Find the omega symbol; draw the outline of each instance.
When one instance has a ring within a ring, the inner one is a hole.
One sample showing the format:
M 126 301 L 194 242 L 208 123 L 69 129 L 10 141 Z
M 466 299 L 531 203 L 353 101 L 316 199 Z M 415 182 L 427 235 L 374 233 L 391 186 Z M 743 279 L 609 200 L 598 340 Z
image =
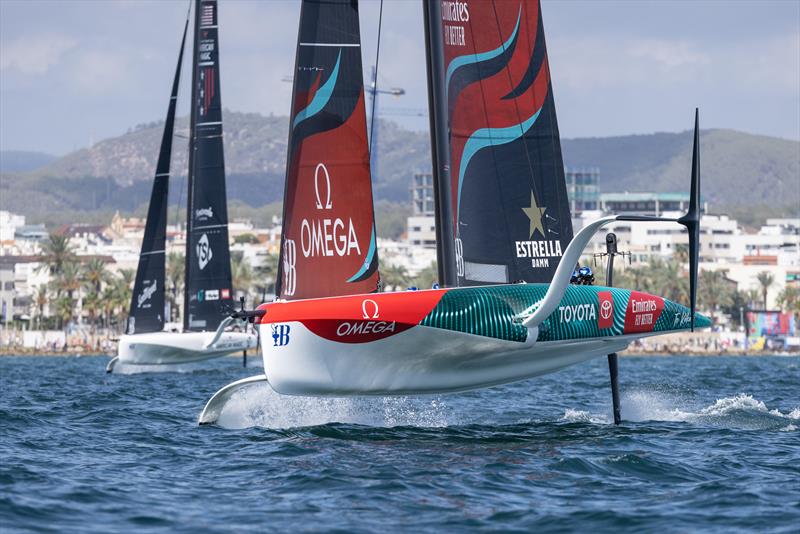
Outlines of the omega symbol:
M 326 167 L 323 163 L 318 163 L 315 170 L 314 182 L 316 197 L 316 208 L 329 210 L 332 209 L 331 192 L 331 182 L 329 173 Z M 326 201 L 323 207 L 319 186 L 320 170 L 323 172 L 326 184 Z
M 373 300 L 369 299 L 365 299 L 362 303 L 362 310 L 363 314 L 362 319 L 377 319 L 379 316 L 379 308 L 377 303 Z M 370 317 L 369 308 L 375 308 L 373 313 Z M 372 306 L 367 306 L 369 302 Z

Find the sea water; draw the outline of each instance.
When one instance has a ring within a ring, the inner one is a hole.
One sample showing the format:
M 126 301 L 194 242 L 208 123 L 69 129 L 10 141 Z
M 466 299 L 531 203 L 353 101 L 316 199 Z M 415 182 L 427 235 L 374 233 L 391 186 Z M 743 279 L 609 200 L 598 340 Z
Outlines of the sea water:
M 124 366 L 119 374 L 105 375 L 103 357 L 0 357 L 0 531 L 107 532 L 231 532 L 254 531 L 430 532 L 484 530 L 517 531 L 798 532 L 800 523 L 800 357 L 627 357 L 620 360 L 623 426 L 612 425 L 608 371 L 604 358 L 531 380 L 470 393 L 420 397 L 321 399 L 280 396 L 260 384 L 234 397 L 217 425 L 200 427 L 195 422 L 206 400 L 223 384 L 260 372 L 259 368 L 242 369 L 239 359 L 228 358 L 145 374 Z

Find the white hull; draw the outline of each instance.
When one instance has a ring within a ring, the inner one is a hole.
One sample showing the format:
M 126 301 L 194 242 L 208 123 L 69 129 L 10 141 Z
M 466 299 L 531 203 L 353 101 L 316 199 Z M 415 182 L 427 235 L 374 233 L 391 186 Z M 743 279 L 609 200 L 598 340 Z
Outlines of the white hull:
M 256 349 L 257 343 L 257 336 L 251 333 L 235 332 L 224 332 L 216 342 L 209 346 L 215 336 L 215 332 L 156 332 L 143 334 L 125 335 L 120 337 L 118 352 L 118 361 L 125 364 L 144 365 L 177 364 L 200 361 L 222 356 L 244 350 Z
M 550 373 L 595 357 L 622 350 L 634 339 L 642 335 L 560 341 L 519 343 L 423 326 L 419 326 L 386 338 L 364 343 L 341 343 L 321 338 L 310 331 L 300 322 L 291 322 L 289 342 L 282 346 L 274 345 L 270 324 L 261 325 L 262 349 L 266 378 L 274 390 L 281 394 L 333 396 L 360 395 L 400 395 L 454 392 L 487 387 Z M 536 339 L 535 333 L 528 339 Z

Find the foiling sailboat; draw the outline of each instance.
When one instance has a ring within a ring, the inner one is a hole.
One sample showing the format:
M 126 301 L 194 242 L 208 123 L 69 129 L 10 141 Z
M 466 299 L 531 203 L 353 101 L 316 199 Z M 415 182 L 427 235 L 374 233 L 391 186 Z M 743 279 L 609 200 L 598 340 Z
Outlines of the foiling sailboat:
M 119 341 L 118 355 L 109 362 L 106 370 L 110 373 L 118 362 L 140 365 L 184 363 L 208 359 L 257 347 L 257 334 L 248 331 L 242 322 L 243 331 L 225 330 L 235 322 L 228 316 L 232 301 L 232 282 L 228 236 L 219 70 L 219 55 L 216 0 L 195 0 L 195 19 L 189 152 L 187 228 L 185 263 L 183 332 L 164 332 L 166 231 L 171 149 L 182 59 L 189 21 L 185 24 L 155 175 L 126 331 Z
M 573 235 L 539 0 L 460 2 L 424 1 L 435 194 L 439 275 L 445 289 L 379 293 L 366 148 L 357 5 L 351 1 L 304 0 L 301 13 L 290 135 L 278 300 L 236 316 L 254 321 L 260 330 L 265 374 L 230 383 L 211 397 L 200 417 L 200 424 L 215 422 L 228 399 L 242 387 L 265 381 L 278 393 L 310 396 L 397 395 L 456 392 L 497 385 L 548 373 L 600 356 L 613 355 L 639 338 L 711 325 L 709 319 L 695 312 L 698 253 L 700 180 L 698 123 L 696 115 L 690 208 L 679 220 L 639 216 L 607 216 L 589 224 Z M 586 245 L 599 229 L 615 221 L 663 221 L 684 224 L 689 234 L 691 303 L 690 308 L 652 294 L 631 290 L 570 284 L 571 275 Z

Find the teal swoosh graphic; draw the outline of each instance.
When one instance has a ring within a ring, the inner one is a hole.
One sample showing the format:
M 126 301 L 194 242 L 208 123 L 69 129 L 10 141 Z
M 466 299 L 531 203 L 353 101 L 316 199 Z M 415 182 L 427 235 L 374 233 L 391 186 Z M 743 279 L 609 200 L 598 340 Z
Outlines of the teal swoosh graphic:
M 511 35 L 501 46 L 493 50 L 475 54 L 468 54 L 454 58 L 448 65 L 446 72 L 446 82 L 445 86 L 447 89 L 449 99 L 449 88 L 451 78 L 457 69 L 466 65 L 478 63 L 492 59 L 496 57 L 505 51 L 515 39 L 519 28 L 521 17 L 521 4 L 519 9 L 517 22 Z
M 314 115 L 323 109 L 328 102 L 333 92 L 338 77 L 341 55 L 340 49 L 333 71 L 324 84 L 318 89 L 309 105 L 296 114 L 292 127 L 294 129 L 298 124 Z
M 463 181 L 466 169 L 472 157 L 481 149 L 491 146 L 498 146 L 509 143 L 523 136 L 533 125 L 540 114 L 542 108 L 540 107 L 530 118 L 519 124 L 508 127 L 500 128 L 483 128 L 475 131 L 466 142 L 463 150 L 459 168 L 457 208 L 456 220 L 458 220 Z
M 367 253 L 366 257 L 363 264 L 357 272 L 347 280 L 348 283 L 356 280 L 364 274 L 367 270 L 371 264 L 375 253 L 376 247 L 376 239 L 375 228 L 373 227 L 370 244 Z

